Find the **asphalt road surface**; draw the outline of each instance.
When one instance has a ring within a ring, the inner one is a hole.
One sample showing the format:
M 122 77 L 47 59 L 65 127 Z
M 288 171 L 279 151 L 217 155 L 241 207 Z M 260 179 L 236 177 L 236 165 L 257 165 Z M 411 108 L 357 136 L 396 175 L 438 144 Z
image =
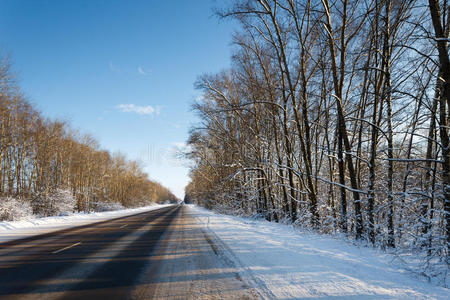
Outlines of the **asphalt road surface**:
M 254 299 L 259 297 L 256 291 L 247 285 L 239 275 L 235 266 L 220 251 L 215 243 L 214 238 L 208 235 L 203 226 L 185 206 L 170 206 L 160 209 L 78 227 L 0 244 L 0 299 L 178 299 Z

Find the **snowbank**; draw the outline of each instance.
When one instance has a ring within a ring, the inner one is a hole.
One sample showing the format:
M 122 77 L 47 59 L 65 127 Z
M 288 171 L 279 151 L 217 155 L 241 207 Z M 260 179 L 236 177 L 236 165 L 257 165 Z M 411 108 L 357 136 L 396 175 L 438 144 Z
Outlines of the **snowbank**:
M 231 250 L 234 259 L 241 268 L 242 276 L 260 288 L 264 298 L 295 299 L 329 298 L 344 299 L 450 299 L 450 290 L 433 285 L 414 277 L 412 273 L 405 271 L 392 263 L 393 256 L 374 249 L 354 246 L 348 242 L 326 236 L 308 233 L 300 233 L 291 226 L 256 220 L 220 215 L 199 207 L 188 205 L 189 209 L 207 228 L 208 233 L 213 236 Z
M 169 204 L 159 205 L 161 204 L 154 204 L 154 205 L 137 208 L 103 212 L 83 213 L 76 213 L 65 216 L 57 216 L 41 218 L 32 218 L 20 221 L 6 221 L 0 222 L 0 243 L 12 240 L 45 233 L 82 225 L 103 221 L 109 219 L 130 215 L 138 213 L 157 209 L 168 206 Z

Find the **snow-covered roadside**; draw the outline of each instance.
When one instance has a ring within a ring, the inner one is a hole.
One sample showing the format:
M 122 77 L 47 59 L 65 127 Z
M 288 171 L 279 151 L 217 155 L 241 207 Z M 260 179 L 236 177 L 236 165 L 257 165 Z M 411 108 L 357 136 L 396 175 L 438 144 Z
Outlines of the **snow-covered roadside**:
M 325 236 L 313 234 L 301 234 L 290 226 L 242 218 L 221 215 L 193 205 L 188 205 L 189 210 L 203 223 L 211 235 L 215 236 L 219 239 L 232 251 L 234 258 L 242 268 L 242 276 L 257 285 L 268 298 L 297 299 L 327 298 L 346 299 L 450 299 L 450 290 L 435 286 L 415 278 L 409 273 L 391 264 L 392 256 L 377 250 L 363 247 L 356 247 L 347 242 Z
M 36 218 L 20 221 L 8 221 L 0 222 L 0 243 L 12 240 L 55 231 L 77 226 L 84 225 L 138 213 L 157 209 L 172 205 L 170 204 L 154 204 L 154 205 L 137 208 L 103 212 L 85 213 L 76 213 L 66 216 L 59 216 L 40 218 Z

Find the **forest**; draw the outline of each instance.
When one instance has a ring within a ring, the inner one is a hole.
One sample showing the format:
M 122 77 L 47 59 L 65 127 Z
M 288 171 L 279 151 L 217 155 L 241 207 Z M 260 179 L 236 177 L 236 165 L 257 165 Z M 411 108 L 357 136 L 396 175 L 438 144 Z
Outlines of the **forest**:
M 33 215 L 40 216 L 49 216 L 63 213 L 100 211 L 143 206 L 156 202 L 176 202 L 177 198 L 165 187 L 148 179 L 139 162 L 128 160 L 122 153 L 113 154 L 100 148 L 98 141 L 88 134 L 82 134 L 75 130 L 65 121 L 46 118 L 29 103 L 16 82 L 9 59 L 3 56 L 0 61 L 0 220 L 15 220 Z
M 216 12 L 220 19 L 236 22 L 238 28 L 233 36 L 230 68 L 217 73 L 201 75 L 195 84 L 201 95 L 192 106 L 200 121 L 191 130 L 187 155 L 193 162 L 190 174 L 191 181 L 186 190 L 187 200 L 226 213 L 264 218 L 268 221 L 290 223 L 321 233 L 342 235 L 351 240 L 397 253 L 401 257 L 419 258 L 420 273 L 430 278 L 448 273 L 450 238 L 450 156 L 449 136 L 450 106 L 450 63 L 448 46 L 450 27 L 450 7 L 446 0 L 231 0 Z

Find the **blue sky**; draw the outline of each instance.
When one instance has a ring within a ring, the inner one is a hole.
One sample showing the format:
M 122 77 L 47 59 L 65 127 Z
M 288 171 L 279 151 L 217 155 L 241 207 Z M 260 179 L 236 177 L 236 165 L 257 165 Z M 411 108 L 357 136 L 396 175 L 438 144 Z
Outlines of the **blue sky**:
M 100 143 L 101 147 L 112 152 L 121 151 L 129 158 L 141 160 L 149 177 L 168 187 L 179 197 L 183 196 L 184 188 L 188 181 L 188 172 L 185 164 L 173 158 L 174 148 L 187 140 L 189 128 L 196 119 L 189 106 L 199 94 L 193 87 L 196 77 L 204 73 L 217 72 L 229 66 L 231 35 L 234 27 L 232 23 L 218 20 L 213 14 L 213 8 L 222 3 L 211 0 L 148 0 L 144 1 L 110 0 L 0 0 L 0 51 L 1 55 L 10 54 L 19 84 L 28 98 L 46 116 L 68 120 L 74 128 L 94 136 Z

